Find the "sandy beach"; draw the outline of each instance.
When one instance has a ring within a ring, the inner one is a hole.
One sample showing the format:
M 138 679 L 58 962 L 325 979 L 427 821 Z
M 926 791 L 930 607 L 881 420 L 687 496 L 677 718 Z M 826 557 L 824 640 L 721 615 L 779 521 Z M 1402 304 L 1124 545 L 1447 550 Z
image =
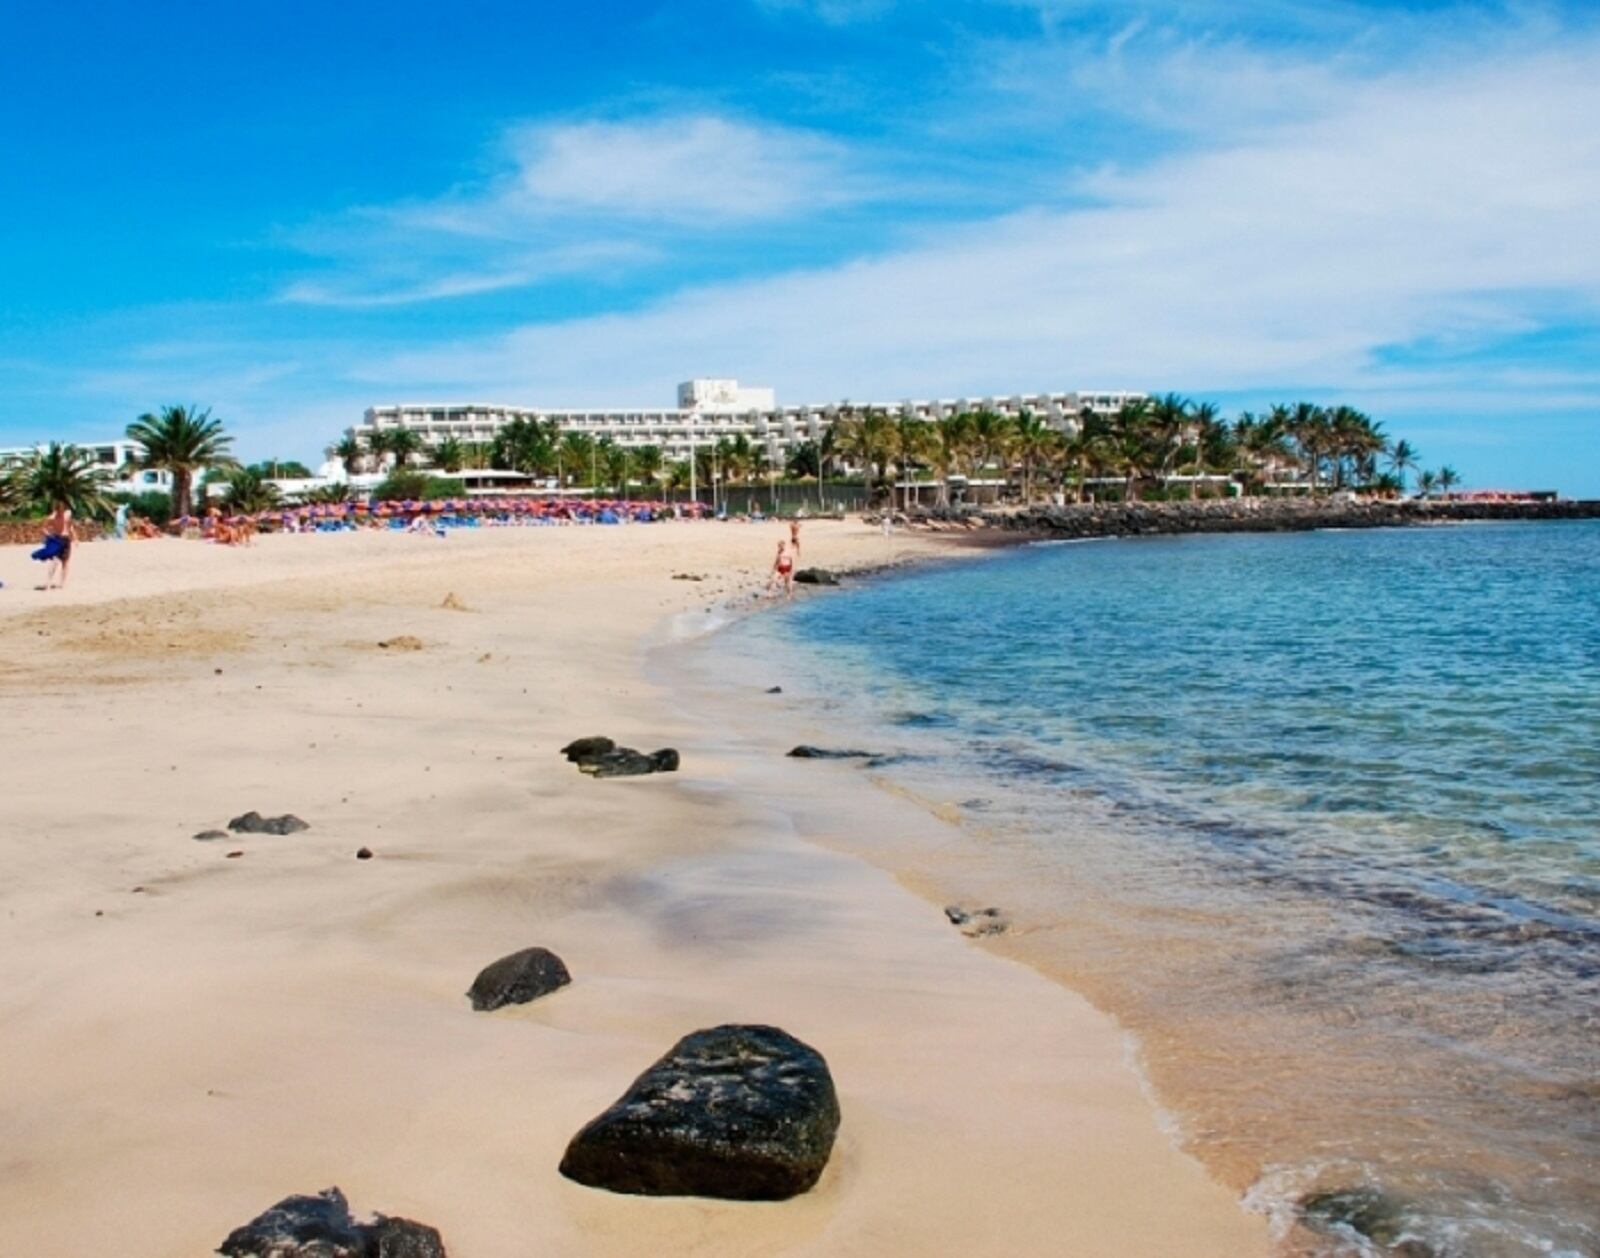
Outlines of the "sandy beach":
M 339 1185 L 358 1210 L 406 1215 L 440 1228 L 453 1258 L 565 1255 L 960 1254 L 1231 1258 L 1267 1251 L 1266 1227 L 1171 1143 L 1114 1023 L 1068 989 L 952 929 L 937 905 L 835 841 L 863 830 L 895 838 L 942 823 L 842 767 L 752 753 L 648 663 L 664 642 L 708 628 L 717 605 L 761 588 L 780 525 L 672 524 L 463 532 L 445 539 L 392 535 L 265 537 L 247 551 L 176 541 L 82 545 L 66 592 L 38 593 L 24 547 L 0 548 L 0 687 L 9 733 L 0 857 L 0 1255 L 196 1258 L 280 1197 Z M 567 1141 L 682 1034 L 727 1021 L 775 1023 L 821 1051 L 837 1082 L 844 1117 L 829 1167 L 814 1191 L 779 1205 L 623 1197 L 575 1185 L 555 1171 Z M 530 944 L 554 949 L 572 970 L 572 986 L 526 1006 L 475 1014 L 463 993 L 484 964 Z M 847 570 L 949 553 L 937 538 L 884 537 L 859 522 L 810 522 L 801 562 Z M 678 774 L 590 781 L 556 754 L 570 738 L 592 734 L 683 753 Z M 199 842 L 190 837 L 251 809 L 304 817 L 308 832 Z

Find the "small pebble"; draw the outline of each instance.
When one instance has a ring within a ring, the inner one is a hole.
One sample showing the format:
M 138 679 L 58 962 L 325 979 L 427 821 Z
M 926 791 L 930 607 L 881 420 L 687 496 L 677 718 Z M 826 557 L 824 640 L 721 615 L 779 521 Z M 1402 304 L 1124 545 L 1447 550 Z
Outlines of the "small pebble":
M 357 850 L 355 854 L 357 860 L 370 860 L 373 856 L 373 852 L 368 848 L 364 846 Z
M 227 853 L 226 858 L 231 859 L 241 857 L 245 854 L 243 850 L 235 850 Z

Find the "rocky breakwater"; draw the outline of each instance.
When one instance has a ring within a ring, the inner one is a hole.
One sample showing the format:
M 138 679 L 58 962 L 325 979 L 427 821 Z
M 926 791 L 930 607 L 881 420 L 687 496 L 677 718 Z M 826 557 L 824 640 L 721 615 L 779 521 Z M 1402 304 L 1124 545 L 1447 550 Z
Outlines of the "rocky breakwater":
M 909 522 L 937 527 L 954 523 L 975 524 L 1025 537 L 1079 538 L 1200 533 L 1309 531 L 1324 528 L 1378 528 L 1489 520 L 1551 520 L 1600 518 L 1600 501 L 1488 502 L 1311 498 L 1242 498 L 1217 500 L 1075 504 L 1021 508 L 1003 511 L 963 512 L 959 509 L 931 510 L 914 514 Z

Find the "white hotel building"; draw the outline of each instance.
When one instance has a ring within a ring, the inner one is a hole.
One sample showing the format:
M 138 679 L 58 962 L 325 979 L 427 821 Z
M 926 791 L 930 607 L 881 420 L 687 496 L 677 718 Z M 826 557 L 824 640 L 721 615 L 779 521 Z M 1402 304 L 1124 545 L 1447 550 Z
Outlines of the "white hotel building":
M 172 487 L 172 474 L 164 470 L 136 468 L 135 463 L 141 447 L 125 438 L 106 441 L 68 442 L 92 459 L 94 466 L 104 477 L 104 489 L 108 492 L 137 494 L 145 492 L 171 493 Z M 36 445 L 0 448 L 0 468 L 22 462 L 47 450 L 48 444 L 41 443 Z
M 679 385 L 676 408 L 550 409 L 471 403 L 378 405 L 366 410 L 363 424 L 348 430 L 356 438 L 404 427 L 417 432 L 429 448 L 452 436 L 461 443 L 488 443 L 500 428 L 515 419 L 553 421 L 562 429 L 610 438 L 625 447 L 658 446 L 669 462 L 689 458 L 692 448 L 704 448 L 726 437 L 745 436 L 778 465 L 796 444 L 819 440 L 843 411 L 872 409 L 929 420 L 982 409 L 1013 416 L 1028 410 L 1063 430 L 1072 431 L 1083 409 L 1108 414 L 1145 394 L 1126 392 L 1066 392 L 875 403 L 838 403 L 778 406 L 772 388 L 743 388 L 734 379 L 698 378 Z

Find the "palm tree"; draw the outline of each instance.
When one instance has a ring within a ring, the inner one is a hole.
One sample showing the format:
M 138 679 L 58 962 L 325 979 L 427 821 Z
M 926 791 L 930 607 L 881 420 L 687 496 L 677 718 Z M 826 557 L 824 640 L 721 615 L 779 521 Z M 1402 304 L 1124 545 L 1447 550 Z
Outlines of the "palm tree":
M 970 415 L 971 437 L 970 448 L 973 459 L 973 480 L 978 479 L 983 469 L 999 465 L 1003 475 L 1007 472 L 1014 438 L 1013 422 L 1008 417 L 993 411 L 980 409 Z
M 366 435 L 364 445 L 364 452 L 375 471 L 381 471 L 384 457 L 388 451 L 390 432 L 382 430 L 375 429 Z
M 1417 485 L 1418 497 L 1425 499 L 1431 498 L 1438 484 L 1438 477 L 1432 470 L 1424 470 L 1418 475 Z
M 911 412 L 900 414 L 895 423 L 893 451 L 899 477 L 905 484 L 903 507 L 908 512 L 911 506 L 912 475 L 915 470 L 927 466 L 932 454 L 931 432 L 926 422 Z
M 1124 501 L 1137 500 L 1137 483 L 1150 466 L 1152 453 L 1150 405 L 1145 399 L 1135 399 L 1121 405 L 1111 418 L 1106 436 L 1107 463 L 1124 477 Z
M 882 411 L 869 409 L 859 416 L 841 417 L 830 431 L 833 450 L 839 457 L 864 467 L 870 496 L 874 496 L 888 479 L 888 468 L 893 459 L 897 432 L 895 421 Z
M 657 484 L 664 465 L 664 456 L 660 447 L 652 444 L 648 444 L 639 447 L 632 452 L 633 468 L 639 480 L 648 488 Z
M 632 463 L 631 452 L 609 437 L 602 437 L 597 444 L 599 466 L 607 485 L 613 487 L 616 495 L 626 498 Z
M 1219 411 L 1215 403 L 1205 402 L 1194 407 L 1189 418 L 1189 434 L 1193 457 L 1191 461 L 1194 478 L 1190 483 L 1190 499 L 1198 497 L 1199 479 L 1210 470 L 1231 470 L 1227 465 L 1232 455 L 1232 444 L 1227 428 L 1219 419 Z
M 563 467 L 575 469 L 570 475 L 581 477 L 587 470 L 591 486 L 595 480 L 596 458 L 594 439 L 585 432 L 569 431 L 563 434 L 557 450 L 557 461 L 558 476 L 563 475 Z
M 1087 411 L 1078 424 L 1077 430 L 1056 448 L 1056 461 L 1061 485 L 1064 489 L 1069 480 L 1076 484 L 1075 500 L 1081 504 L 1085 500 L 1088 478 L 1102 472 L 1112 462 L 1116 448 L 1105 419 Z
M 1402 439 L 1393 443 L 1388 449 L 1388 465 L 1398 479 L 1400 492 L 1404 492 L 1406 473 L 1415 470 L 1419 467 L 1417 450 L 1407 441 Z
M 1440 492 L 1443 496 L 1448 496 L 1452 489 L 1461 484 L 1461 477 L 1453 467 L 1447 465 L 1438 472 L 1438 484 Z
M 352 492 L 347 484 L 337 482 L 327 485 L 314 487 L 303 492 L 300 497 L 304 503 L 332 505 L 349 501 Z
M 949 501 L 949 479 L 966 456 L 972 439 L 970 417 L 965 412 L 941 417 L 934 422 L 930 431 L 929 456 L 932 467 L 940 482 L 939 493 L 940 506 L 947 506 Z
M 208 467 L 226 469 L 236 465 L 229 452 L 232 438 L 224 433 L 221 421 L 212 417 L 209 409 L 174 405 L 163 407 L 158 414 L 146 413 L 126 428 L 127 436 L 140 447 L 133 460 L 137 466 L 168 471 L 173 477 L 173 512 L 175 516 L 188 515 L 190 507 L 190 488 L 196 474 Z
M 329 455 L 342 463 L 347 476 L 352 476 L 358 473 L 365 451 L 360 441 L 352 433 L 348 433 L 328 450 Z
M 1164 485 L 1175 466 L 1183 446 L 1183 439 L 1190 426 L 1192 402 L 1178 395 L 1170 392 L 1148 404 L 1145 414 L 1146 442 L 1146 457 L 1149 469 L 1161 477 Z
M 226 505 L 232 510 L 241 514 L 256 514 L 270 509 L 279 502 L 281 497 L 278 487 L 254 468 L 235 468 L 227 473 L 225 499 Z
M 438 468 L 446 472 L 453 473 L 461 471 L 466 456 L 464 446 L 455 436 L 446 436 L 433 450 L 433 459 Z
M 1012 425 L 1015 455 L 1021 460 L 1023 472 L 1023 495 L 1025 504 L 1031 503 L 1033 496 L 1033 476 L 1035 468 L 1047 457 L 1056 443 L 1057 435 L 1044 420 L 1025 409 L 1017 416 Z
M 790 450 L 785 465 L 785 475 L 794 480 L 808 479 L 814 477 L 820 478 L 821 468 L 821 448 L 817 441 L 805 440 L 796 443 Z
M 6 478 L 10 485 L 9 495 L 14 505 L 43 514 L 63 506 L 81 519 L 104 517 L 113 509 L 105 491 L 107 474 L 91 453 L 73 445 L 53 442 L 46 449 L 23 460 Z
M 1288 412 L 1286 427 L 1288 433 L 1300 450 L 1302 459 L 1308 471 L 1312 494 L 1319 488 L 1319 470 L 1322 457 L 1328 450 L 1332 437 L 1328 414 L 1322 408 L 1307 402 L 1298 402 Z
M 405 470 L 413 456 L 422 450 L 424 444 L 422 438 L 415 430 L 405 427 L 398 427 L 389 431 L 386 436 L 385 446 L 392 460 L 392 470 L 399 471 Z
M 692 478 L 689 461 L 685 459 L 673 462 L 667 470 L 666 482 L 669 489 L 674 490 L 686 491 L 690 486 Z

